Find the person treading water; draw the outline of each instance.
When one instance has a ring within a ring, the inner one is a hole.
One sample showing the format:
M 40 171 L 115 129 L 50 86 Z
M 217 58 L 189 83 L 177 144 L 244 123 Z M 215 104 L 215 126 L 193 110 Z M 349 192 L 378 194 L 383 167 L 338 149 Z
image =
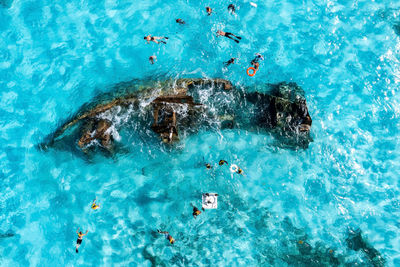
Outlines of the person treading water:
M 164 234 L 165 237 L 168 241 L 169 239 L 170 244 L 174 244 L 175 240 L 174 239 L 169 233 L 170 232 L 164 231 L 160 231 L 162 230 L 157 229 L 157 232 L 160 234 Z
M 157 61 L 157 57 L 154 55 L 150 56 L 149 59 L 150 64 L 154 65 L 152 64 L 156 63 L 154 62 Z
M 256 57 L 251 61 L 251 65 L 254 66 L 255 70 L 258 71 L 259 67 L 259 60 L 264 60 L 263 56 L 261 54 L 257 53 L 256 52 Z
M 184 22 L 183 20 L 179 18 L 175 20 L 177 21 L 176 22 L 179 24 L 185 24 L 185 20 Z
M 95 210 L 99 209 L 100 208 L 100 204 L 96 204 L 96 197 L 93 201 L 92 205 L 91 206 L 92 209 Z
M 239 39 L 240 41 L 242 38 L 233 34 L 229 32 L 226 32 L 219 30 L 217 32 L 217 37 L 220 36 L 224 36 L 235 41 L 237 43 L 239 43 Z M 237 38 L 238 40 L 234 39 Z M 233 36 L 235 37 L 232 37 Z
M 191 204 L 193 208 L 193 213 L 192 214 L 195 219 L 197 219 L 195 218 L 201 214 L 201 212 L 197 207 L 192 204 Z M 203 210 L 204 212 L 204 209 Z
M 212 9 L 210 7 L 206 7 L 206 11 L 208 14 L 209 17 L 212 13 Z
M 232 58 L 226 62 L 224 62 L 225 67 L 229 67 L 228 66 L 235 63 L 235 59 L 237 58 Z
M 220 166 L 223 166 L 224 164 L 228 165 L 228 162 L 225 160 L 220 160 L 219 163 Z
M 78 253 L 78 250 L 82 242 L 83 238 L 83 236 L 87 235 L 88 231 L 88 229 L 84 235 L 80 230 L 79 232 L 79 227 L 76 232 L 78 235 L 78 237 L 76 245 L 76 253 Z
M 235 6 L 232 4 L 231 3 L 228 7 L 228 11 L 232 13 L 233 14 L 235 14 Z
M 156 43 L 159 44 L 160 42 L 166 44 L 166 42 L 161 39 L 163 39 L 167 40 L 169 38 L 167 37 L 160 37 L 148 35 L 149 36 L 145 36 L 144 39 L 148 42 L 146 43 L 150 43 L 151 41 Z M 161 41 L 158 41 L 159 40 Z

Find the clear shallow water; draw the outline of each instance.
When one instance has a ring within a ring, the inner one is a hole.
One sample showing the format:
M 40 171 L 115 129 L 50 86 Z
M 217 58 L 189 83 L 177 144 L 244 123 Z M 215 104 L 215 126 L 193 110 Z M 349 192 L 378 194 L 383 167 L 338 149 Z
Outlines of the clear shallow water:
M 400 40 L 394 27 L 399 21 L 400 5 L 390 1 L 315 1 L 257 1 L 258 8 L 252 8 L 248 2 L 237 1 L 237 16 L 229 15 L 225 7 L 230 3 L 195 1 L 99 1 L 95 3 L 62 1 L 13 1 L 10 8 L 0 7 L 0 85 L 1 91 L 0 114 L 1 169 L 0 180 L 0 234 L 11 230 L 16 236 L 0 239 L 0 263 L 5 266 L 18 265 L 147 265 L 164 263 L 170 265 L 309 265 L 333 249 L 340 262 L 370 264 L 365 255 L 348 249 L 345 241 L 348 227 L 360 228 L 370 244 L 381 252 L 388 266 L 400 265 L 399 198 L 399 124 Z M 70 152 L 57 150 L 40 151 L 35 147 L 68 116 L 101 92 L 108 92 L 114 83 L 145 77 L 181 77 L 185 75 L 226 78 L 238 85 L 295 81 L 305 90 L 310 113 L 313 120 L 312 133 L 314 141 L 307 150 L 292 151 L 275 147 L 273 137 L 239 130 L 223 131 L 219 133 L 203 132 L 186 138 L 176 151 L 168 151 L 156 143 L 141 147 L 137 139 L 126 137 L 137 149 L 136 153 L 123 154 L 111 159 L 99 155 L 89 161 Z M 220 196 L 219 210 L 206 212 L 195 220 L 191 217 L 190 202 L 200 206 L 200 198 L 203 191 L 219 192 Z M 266 59 L 253 79 L 244 74 L 255 52 L 262 52 Z M 221 157 L 244 168 L 246 177 L 231 176 L 227 169 L 216 166 Z M 74 250 L 76 227 L 90 230 L 77 255 Z M 148 34 L 169 36 L 168 45 L 145 44 L 143 37 Z M 214 34 L 218 28 L 243 36 L 240 45 Z M 163 237 L 151 232 L 160 227 L 167 230 L 178 240 L 172 248 Z M 225 70 L 221 63 L 232 57 L 239 57 L 239 63 Z M 90 202 L 96 195 L 102 207 L 98 212 L 90 211 Z M 319 251 L 308 255 L 299 240 Z M 151 66 L 146 59 L 154 53 L 159 61 Z M 214 7 L 215 15 L 206 16 L 204 6 Z M 216 164 L 211 171 L 203 168 L 206 161 Z M 187 22 L 184 26 L 174 23 L 178 16 Z

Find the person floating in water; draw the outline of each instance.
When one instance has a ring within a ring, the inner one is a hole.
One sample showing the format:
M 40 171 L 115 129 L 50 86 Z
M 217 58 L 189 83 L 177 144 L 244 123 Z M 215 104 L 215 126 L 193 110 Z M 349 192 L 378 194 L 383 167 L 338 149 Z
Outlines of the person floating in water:
M 241 41 L 241 37 L 235 35 L 229 32 L 225 32 L 220 30 L 217 31 L 217 36 L 224 36 L 235 41 L 236 43 L 240 43 L 239 42 L 240 39 Z M 238 39 L 237 41 L 234 37 L 236 37 Z M 235 36 L 233 37 L 231 36 Z
M 207 163 L 206 166 L 207 169 L 211 169 L 212 168 L 211 164 Z
M 146 43 L 150 43 L 151 41 L 156 43 L 159 44 L 160 42 L 166 44 L 166 42 L 161 39 L 163 39 L 167 40 L 169 38 L 167 37 L 160 37 L 148 35 L 149 36 L 145 36 L 144 39 L 148 42 Z M 158 41 L 159 40 L 161 41 Z
M 206 11 L 208 14 L 209 17 L 212 13 L 212 9 L 210 7 L 206 7 Z
M 223 166 L 224 164 L 228 165 L 228 162 L 225 160 L 220 160 L 219 163 L 220 166 Z
M 156 62 L 154 61 L 157 61 L 157 57 L 154 55 L 153 55 L 149 57 L 149 61 L 152 65 Z
M 79 227 L 76 232 L 78 235 L 78 237 L 76 247 L 76 253 L 78 253 L 78 249 L 80 246 L 82 242 L 83 236 L 87 235 L 88 231 L 88 229 L 84 235 L 80 230 L 79 232 Z
M 195 218 L 201 214 L 201 212 L 197 207 L 192 204 L 191 204 L 193 208 L 193 213 L 192 214 L 195 219 L 197 219 Z M 204 209 L 203 210 L 204 212 Z
M 168 241 L 169 239 L 170 244 L 174 244 L 175 243 L 175 239 L 169 234 L 170 233 L 166 231 L 162 231 L 158 229 L 157 228 L 157 232 L 160 234 L 164 234 L 165 237 Z
M 260 60 L 264 60 L 263 56 L 261 54 L 257 53 L 256 52 L 256 57 L 251 61 L 251 65 L 254 66 L 255 70 L 258 71 L 259 67 L 259 62 Z
M 243 175 L 243 170 L 240 168 L 238 168 L 237 173 Z
M 230 66 L 228 65 L 234 64 L 236 58 L 232 58 L 226 62 L 224 62 L 225 67 Z
M 100 208 L 100 204 L 96 204 L 96 199 L 94 199 L 92 204 L 91 207 L 93 210 L 96 210 Z
M 235 14 L 235 6 L 232 4 L 231 3 L 228 7 L 228 11 L 232 13 L 233 14 Z
M 185 20 L 184 22 L 183 20 L 179 18 L 175 20 L 177 21 L 176 22 L 179 24 L 185 24 Z

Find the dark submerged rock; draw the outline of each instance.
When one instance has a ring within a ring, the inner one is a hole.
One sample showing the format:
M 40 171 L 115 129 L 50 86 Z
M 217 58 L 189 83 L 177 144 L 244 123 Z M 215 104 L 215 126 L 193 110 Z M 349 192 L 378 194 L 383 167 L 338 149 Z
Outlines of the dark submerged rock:
M 348 230 L 348 235 L 346 239 L 346 242 L 349 249 L 351 249 L 355 251 L 363 251 L 370 262 L 373 266 L 378 267 L 383 267 L 385 262 L 385 261 L 381 255 L 378 250 L 377 250 L 365 241 L 362 236 L 361 231 L 360 229 L 355 230 L 351 229 Z

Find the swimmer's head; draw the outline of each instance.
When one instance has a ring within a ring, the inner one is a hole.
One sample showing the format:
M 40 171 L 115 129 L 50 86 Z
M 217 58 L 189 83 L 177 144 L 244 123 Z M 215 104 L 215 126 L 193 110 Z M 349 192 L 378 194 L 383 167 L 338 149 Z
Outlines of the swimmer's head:
M 211 169 L 211 165 L 207 163 L 206 166 L 207 169 Z

